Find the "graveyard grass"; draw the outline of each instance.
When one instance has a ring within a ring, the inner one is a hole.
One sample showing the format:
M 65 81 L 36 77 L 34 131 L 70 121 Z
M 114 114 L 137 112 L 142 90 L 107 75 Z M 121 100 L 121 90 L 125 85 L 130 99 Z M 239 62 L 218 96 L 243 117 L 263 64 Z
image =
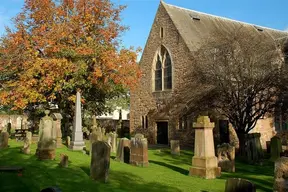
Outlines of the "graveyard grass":
M 20 153 L 20 149 L 23 143 L 10 140 L 9 143 L 10 147 L 0 151 L 0 166 L 23 166 L 25 169 L 22 176 L 17 175 L 17 173 L 0 173 L 0 192 L 38 192 L 42 189 L 49 186 L 58 186 L 64 192 L 90 192 L 100 191 L 123 192 L 147 191 L 152 192 L 175 192 L 180 191 L 189 192 L 223 192 L 225 188 L 225 182 L 227 178 L 234 177 L 238 177 L 248 179 L 257 185 L 257 191 L 272 191 L 273 181 L 273 164 L 267 161 L 261 166 L 254 166 L 236 162 L 236 173 L 223 173 L 219 179 L 207 180 L 200 178 L 187 176 L 191 163 L 192 154 L 189 150 L 181 151 L 181 156 L 172 156 L 169 149 L 149 149 L 149 167 L 145 168 L 137 167 L 115 161 L 115 154 L 111 153 L 109 182 L 105 184 L 94 181 L 90 179 L 90 156 L 86 155 L 81 152 L 74 152 L 70 151 L 64 146 L 56 151 L 57 152 L 56 159 L 51 161 L 39 161 L 34 154 L 36 150 L 36 143 L 31 146 L 31 155 L 27 155 Z M 62 168 L 58 166 L 61 152 L 69 156 L 69 168 Z

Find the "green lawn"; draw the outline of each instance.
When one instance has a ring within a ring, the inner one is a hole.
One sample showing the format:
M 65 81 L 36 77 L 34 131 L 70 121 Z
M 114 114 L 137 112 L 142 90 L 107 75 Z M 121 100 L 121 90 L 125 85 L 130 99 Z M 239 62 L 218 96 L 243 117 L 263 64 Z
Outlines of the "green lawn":
M 195 177 L 188 176 L 188 170 L 191 164 L 192 152 L 188 151 L 181 151 L 181 156 L 174 157 L 170 155 L 169 149 L 149 149 L 149 167 L 145 168 L 137 167 L 118 162 L 114 160 L 115 154 L 112 154 L 110 169 L 109 182 L 105 184 L 92 181 L 89 177 L 90 157 L 80 152 L 73 152 L 68 150 L 65 146 L 61 149 L 57 149 L 57 157 L 55 161 L 39 161 L 34 155 L 36 148 L 35 143 L 32 147 L 32 155 L 20 154 L 20 148 L 23 142 L 17 142 L 11 139 L 9 142 L 10 148 L 6 149 L 0 151 L 0 166 L 23 166 L 25 169 L 22 176 L 18 176 L 17 173 L 0 173 L 0 192 L 38 192 L 42 189 L 48 186 L 59 186 L 63 192 L 92 192 L 101 191 L 122 192 L 126 191 L 137 192 L 175 192 L 179 191 L 190 192 L 198 192 L 202 191 L 217 192 L 223 192 L 225 187 L 225 180 L 230 177 L 239 177 L 248 179 L 257 185 L 257 191 L 272 191 L 273 181 L 273 164 L 265 162 L 263 166 L 251 166 L 239 163 L 236 164 L 236 173 L 232 174 L 228 173 L 222 173 L 221 179 L 207 180 Z M 60 153 L 68 154 L 70 163 L 68 168 L 62 168 L 58 167 L 60 157 Z

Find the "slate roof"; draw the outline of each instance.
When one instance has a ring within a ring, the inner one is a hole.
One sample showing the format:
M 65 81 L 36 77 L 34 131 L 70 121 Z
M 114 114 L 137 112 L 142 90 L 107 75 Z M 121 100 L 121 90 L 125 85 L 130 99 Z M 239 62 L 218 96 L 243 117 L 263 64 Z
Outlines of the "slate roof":
M 190 51 L 197 49 L 203 41 L 203 39 L 207 38 L 210 33 L 215 30 L 223 30 L 223 31 L 239 29 L 242 26 L 250 30 L 273 39 L 275 40 L 279 39 L 283 39 L 288 36 L 288 32 L 268 28 L 238 21 L 222 17 L 212 15 L 192 10 L 187 9 L 164 3 L 162 0 L 161 3 L 164 7 L 178 30 L 180 34 L 186 43 Z

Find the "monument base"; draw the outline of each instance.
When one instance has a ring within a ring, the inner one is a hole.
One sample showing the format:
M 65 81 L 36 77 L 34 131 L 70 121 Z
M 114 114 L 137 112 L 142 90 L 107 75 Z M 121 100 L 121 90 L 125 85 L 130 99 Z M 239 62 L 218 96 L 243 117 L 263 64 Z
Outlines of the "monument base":
M 218 167 L 217 157 L 201 158 L 197 157 L 193 157 L 192 160 L 192 166 L 189 171 L 189 175 L 192 176 L 197 176 L 202 177 L 206 179 L 213 179 L 217 177 L 221 176 L 221 169 L 222 168 Z
M 131 162 L 130 160 L 130 164 L 135 166 L 142 167 L 148 167 L 149 166 L 149 162 L 135 162 L 137 161 Z
M 79 151 L 83 150 L 84 147 L 86 147 L 84 141 L 72 141 L 70 147 L 69 145 L 69 149 L 73 150 L 74 151 Z
M 39 161 L 40 160 L 51 160 L 55 159 L 55 149 L 38 149 L 37 153 Z

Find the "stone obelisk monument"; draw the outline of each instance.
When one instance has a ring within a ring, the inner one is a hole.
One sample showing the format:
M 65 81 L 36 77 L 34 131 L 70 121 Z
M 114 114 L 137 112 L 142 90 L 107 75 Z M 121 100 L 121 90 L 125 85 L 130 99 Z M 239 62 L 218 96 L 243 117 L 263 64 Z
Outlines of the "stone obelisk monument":
M 81 97 L 80 92 L 77 91 L 76 98 L 75 111 L 74 122 L 73 126 L 72 139 L 70 147 L 70 149 L 75 150 L 83 150 L 83 147 L 85 147 L 85 144 L 83 140 L 82 124 L 81 107 Z

